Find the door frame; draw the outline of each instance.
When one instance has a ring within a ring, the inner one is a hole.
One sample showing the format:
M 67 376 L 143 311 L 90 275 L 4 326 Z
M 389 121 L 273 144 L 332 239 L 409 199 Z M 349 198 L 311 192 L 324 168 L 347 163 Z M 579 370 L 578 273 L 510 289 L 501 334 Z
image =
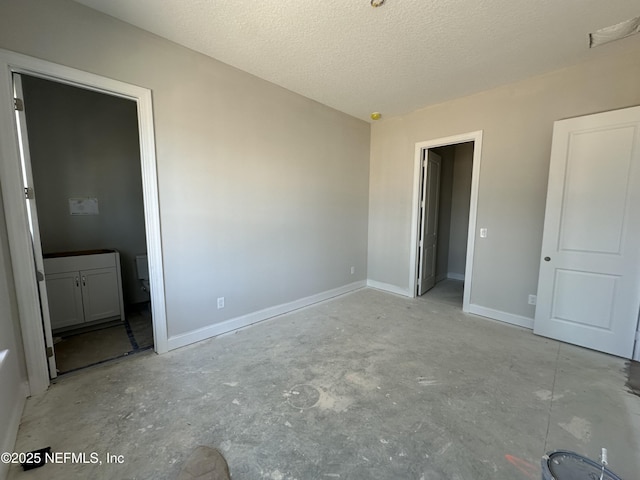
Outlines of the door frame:
M 137 108 L 147 248 L 149 262 L 154 340 L 154 348 L 157 353 L 168 352 L 168 347 L 158 188 L 151 90 L 10 51 L 0 48 L 0 184 L 2 192 L 18 307 L 30 393 L 34 395 L 45 391 L 50 384 L 35 269 L 22 182 L 21 167 L 13 102 L 12 72 L 26 74 L 135 101 Z
M 424 152 L 432 148 L 441 147 L 470 142 L 474 143 L 471 190 L 465 276 L 462 311 L 470 312 L 470 304 L 474 255 L 475 251 L 475 236 L 477 217 L 477 209 L 479 185 L 479 178 L 481 159 L 483 130 L 441 138 L 416 143 L 415 148 L 413 197 L 412 208 L 412 225 L 411 234 L 409 290 L 411 299 L 417 297 L 418 258 L 419 236 L 418 232 L 420 220 L 420 195 L 422 184 L 421 166 Z
M 41 238 L 39 221 L 35 198 L 26 199 L 28 218 L 30 227 L 33 252 L 36 271 L 41 272 L 43 277 L 38 276 L 39 296 L 40 304 L 49 306 L 49 299 L 44 274 L 44 261 L 41 243 L 32 240 Z M 25 188 L 33 186 L 33 175 L 29 139 L 26 120 L 26 114 L 24 110 L 13 112 L 17 118 L 16 123 L 19 145 L 21 149 L 20 156 Z M 42 320 L 45 339 L 45 347 L 54 349 L 54 342 L 49 308 L 41 308 Z M 21 74 L 12 75 L 14 95 L 18 98 L 24 99 L 24 93 Z M 47 358 L 50 379 L 57 378 L 57 367 L 55 354 Z

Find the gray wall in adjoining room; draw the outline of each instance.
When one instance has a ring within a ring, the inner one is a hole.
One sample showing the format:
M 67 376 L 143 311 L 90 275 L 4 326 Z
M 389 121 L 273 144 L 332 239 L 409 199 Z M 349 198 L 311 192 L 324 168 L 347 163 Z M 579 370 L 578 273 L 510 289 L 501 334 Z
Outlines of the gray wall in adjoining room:
M 468 237 L 469 214 L 471 191 L 474 146 L 473 141 L 454 145 L 453 177 L 452 184 L 451 217 L 448 265 L 448 273 L 458 277 L 465 275 L 466 258 Z
M 100 249 L 116 249 L 120 252 L 125 303 L 149 301 L 149 295 L 141 290 L 135 267 L 135 255 L 146 252 L 144 214 L 136 103 L 130 100 L 25 75 L 22 79 L 25 99 L 25 108 L 42 248 L 44 253 Z M 69 199 L 79 197 L 98 198 L 99 215 L 70 215 Z
M 449 269 L 449 250 L 451 219 L 452 195 L 453 184 L 454 160 L 454 147 L 450 146 L 431 149 L 436 153 L 441 156 L 442 161 L 441 166 L 440 191 L 439 200 L 436 255 L 436 282 L 446 279 Z
M 459 278 L 465 275 L 466 255 L 466 250 L 468 238 L 469 206 L 471 190 L 471 181 L 473 161 L 473 141 L 460 144 L 456 144 L 430 149 L 442 157 L 438 221 L 437 257 L 436 268 L 436 280 L 440 281 L 451 276 Z

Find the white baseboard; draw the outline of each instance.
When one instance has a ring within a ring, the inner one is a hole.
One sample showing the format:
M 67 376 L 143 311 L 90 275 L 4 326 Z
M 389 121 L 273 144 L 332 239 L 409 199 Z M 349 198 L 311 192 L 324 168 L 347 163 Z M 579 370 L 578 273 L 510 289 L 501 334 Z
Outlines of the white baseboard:
M 469 305 L 469 313 L 485 317 L 529 329 L 533 329 L 534 320 L 530 318 L 501 311 L 488 308 L 473 304 Z
M 203 340 L 240 329 L 261 321 L 294 311 L 331 298 L 355 291 L 367 286 L 365 281 L 357 281 L 344 286 L 333 289 L 287 303 L 271 307 L 205 327 L 189 332 L 174 336 L 168 338 L 168 346 L 169 350 L 175 349 L 198 342 Z
M 15 451 L 15 445 L 21 420 L 29 390 L 28 382 L 24 382 L 21 387 L 18 396 L 19 398 L 10 414 L 8 427 L 6 432 L 3 432 L 2 438 L 0 438 L 0 452 L 11 452 Z M 10 464 L 8 463 L 0 462 L 0 479 L 5 479 L 8 475 Z
M 368 287 L 407 297 L 411 297 L 411 296 L 408 290 L 394 285 L 376 281 L 369 279 L 365 282 Z
M 458 280 L 463 281 L 465 280 L 465 275 L 463 274 L 450 272 L 448 273 L 447 274 L 447 278 L 450 279 Z

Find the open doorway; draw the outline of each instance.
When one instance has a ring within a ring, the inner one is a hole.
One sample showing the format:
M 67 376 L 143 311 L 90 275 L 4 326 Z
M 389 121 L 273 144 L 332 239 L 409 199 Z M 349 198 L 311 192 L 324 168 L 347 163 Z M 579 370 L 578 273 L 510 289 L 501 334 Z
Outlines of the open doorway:
M 415 247 L 412 252 L 411 261 L 412 268 L 410 286 L 413 296 L 431 297 L 440 301 L 460 307 L 469 312 L 474 248 L 477 199 L 482 135 L 481 131 L 416 144 L 416 164 L 414 180 L 414 228 L 412 232 L 412 243 Z
M 49 353 L 50 378 L 153 348 L 153 332 L 150 299 L 137 110 L 136 101 L 25 74 L 13 74 L 14 88 L 21 101 L 17 114 L 25 185 L 30 186 L 27 199 L 35 262 L 45 279 L 39 286 L 44 325 L 52 346 Z
M 35 263 L 34 246 L 30 231 L 29 213 L 25 206 L 25 194 L 30 195 L 25 187 L 15 110 L 19 109 L 19 102 L 13 94 L 13 74 L 25 74 L 114 96 L 131 100 L 136 104 L 137 112 L 144 209 L 144 220 L 149 270 L 149 279 L 154 341 L 154 350 L 158 353 L 168 352 L 168 346 L 160 224 L 158 186 L 151 91 L 145 88 L 5 50 L 0 49 L 0 140 L 3 160 L 0 164 L 1 189 L 12 263 L 28 379 L 29 393 L 35 395 L 43 392 L 49 387 L 52 376 L 51 361 L 47 362 L 48 355 L 53 352 L 51 329 L 41 308 L 39 293 L 47 290 L 41 287 L 45 282 L 43 266 Z
M 422 193 L 423 205 L 421 215 L 419 256 L 422 260 L 418 269 L 418 295 L 462 308 L 463 300 L 469 219 L 469 213 L 474 145 L 472 141 L 456 144 L 433 148 L 426 151 L 427 162 L 423 172 Z

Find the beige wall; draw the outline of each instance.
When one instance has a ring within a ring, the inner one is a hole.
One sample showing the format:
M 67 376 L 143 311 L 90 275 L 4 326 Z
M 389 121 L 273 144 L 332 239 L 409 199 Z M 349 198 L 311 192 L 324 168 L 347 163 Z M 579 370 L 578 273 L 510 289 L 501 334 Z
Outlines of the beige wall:
M 136 105 L 133 101 L 33 77 L 23 76 L 24 99 L 42 248 L 44 253 L 100 249 L 117 249 L 120 253 L 125 303 L 149 301 L 149 295 L 141 290 L 135 270 L 135 255 L 146 252 L 142 186 Z M 69 210 L 69 197 L 94 197 L 98 199 L 99 215 L 71 216 Z
M 168 332 L 170 337 L 366 279 L 370 128 L 368 124 L 68 0 L 0 0 L 0 47 L 151 89 L 153 98 Z M 225 309 L 215 309 L 217 296 L 225 296 Z
M 484 131 L 479 191 L 477 227 L 488 227 L 488 238 L 477 238 L 470 303 L 491 309 L 530 318 L 534 316 L 534 307 L 527 304 L 527 294 L 536 293 L 553 122 L 559 119 L 640 104 L 640 43 L 636 37 L 605 50 L 594 51 L 592 61 L 517 83 L 419 110 L 410 114 L 380 121 L 373 125 L 371 143 L 368 278 L 408 291 L 414 153 L 415 143 L 480 130 Z

